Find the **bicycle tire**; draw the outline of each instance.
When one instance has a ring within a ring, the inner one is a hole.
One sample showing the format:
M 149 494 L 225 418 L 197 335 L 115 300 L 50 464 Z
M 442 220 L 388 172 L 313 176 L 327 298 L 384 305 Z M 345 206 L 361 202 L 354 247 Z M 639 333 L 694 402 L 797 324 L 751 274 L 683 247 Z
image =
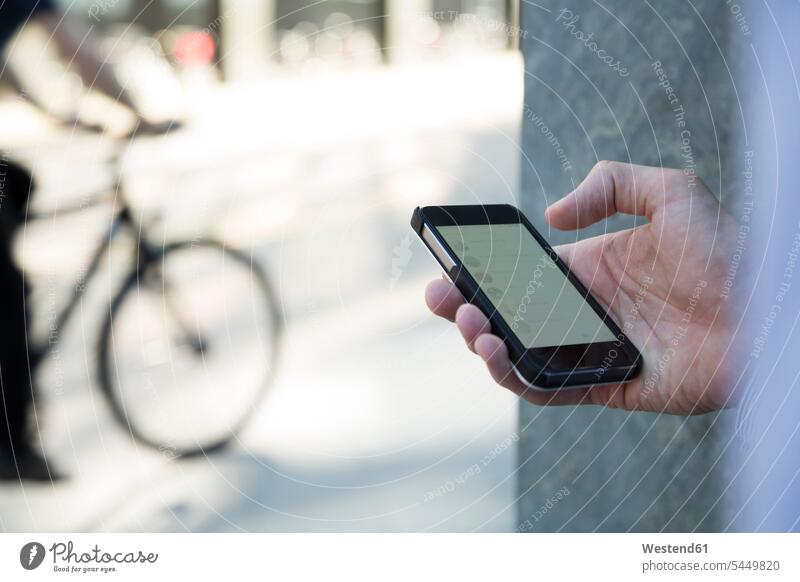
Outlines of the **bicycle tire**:
M 110 303 L 100 334 L 98 346 L 98 369 L 101 389 L 109 404 L 114 417 L 126 428 L 135 441 L 160 451 L 169 450 L 172 457 L 186 457 L 213 452 L 227 445 L 244 427 L 274 381 L 275 372 L 280 353 L 283 324 L 280 306 L 265 271 L 247 255 L 235 249 L 231 249 L 215 240 L 169 243 L 153 257 L 141 264 L 128 275 L 114 298 Z M 115 317 L 128 296 L 139 288 L 142 280 L 146 278 L 149 270 L 161 263 L 172 253 L 195 250 L 199 248 L 220 250 L 229 260 L 247 269 L 259 288 L 269 317 L 266 331 L 270 336 L 270 352 L 266 354 L 267 372 L 250 404 L 235 421 L 226 435 L 203 443 L 201 438 L 194 445 L 177 447 L 149 434 L 127 412 L 125 403 L 115 383 L 114 334 L 114 323 Z

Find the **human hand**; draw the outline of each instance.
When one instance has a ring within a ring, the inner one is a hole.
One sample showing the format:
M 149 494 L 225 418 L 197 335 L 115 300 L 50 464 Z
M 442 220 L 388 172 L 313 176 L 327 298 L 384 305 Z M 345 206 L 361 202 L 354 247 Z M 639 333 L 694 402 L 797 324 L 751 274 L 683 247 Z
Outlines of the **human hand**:
M 639 410 L 688 415 L 721 409 L 730 403 L 732 385 L 724 366 L 732 342 L 733 328 L 726 313 L 724 287 L 736 225 L 697 176 L 687 177 L 682 171 L 600 161 L 574 191 L 548 208 L 546 218 L 553 227 L 563 230 L 585 228 L 618 212 L 646 217 L 650 223 L 635 228 L 595 237 L 554 249 L 611 315 L 643 354 L 643 369 L 632 382 L 544 394 L 526 387 L 515 374 L 504 342 L 490 332 L 489 320 L 476 306 L 467 303 L 452 283 L 443 279 L 431 282 L 426 289 L 426 302 L 433 313 L 456 323 L 469 348 L 484 360 L 495 382 L 535 404 L 595 404 L 628 410 Z

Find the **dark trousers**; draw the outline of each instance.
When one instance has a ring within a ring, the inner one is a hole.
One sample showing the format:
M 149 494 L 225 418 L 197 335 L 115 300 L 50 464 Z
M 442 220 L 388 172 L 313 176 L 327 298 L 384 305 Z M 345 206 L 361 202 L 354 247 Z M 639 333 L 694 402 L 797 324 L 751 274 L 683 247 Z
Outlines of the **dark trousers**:
M 26 288 L 23 274 L 12 259 L 12 243 L 14 231 L 24 222 L 26 204 L 33 187 L 31 176 L 24 170 L 10 163 L 0 154 L 0 451 L 19 446 L 26 434 L 28 410 L 33 397 L 31 370 L 27 345 L 26 308 Z

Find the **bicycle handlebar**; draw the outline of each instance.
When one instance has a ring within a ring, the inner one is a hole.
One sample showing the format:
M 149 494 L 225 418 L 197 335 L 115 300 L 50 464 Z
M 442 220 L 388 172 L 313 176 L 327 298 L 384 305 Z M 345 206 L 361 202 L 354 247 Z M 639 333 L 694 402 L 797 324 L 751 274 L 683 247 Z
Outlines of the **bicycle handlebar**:
M 154 123 L 143 121 L 139 122 L 127 136 L 115 138 L 111 154 L 106 163 L 111 173 L 111 183 L 110 187 L 94 194 L 83 196 L 81 203 L 68 206 L 60 206 L 57 211 L 59 215 L 71 214 L 85 210 L 90 207 L 109 201 L 109 190 L 124 199 L 124 190 L 122 176 L 121 159 L 126 147 L 139 138 L 165 136 L 174 131 L 180 130 L 184 124 L 179 121 L 170 120 L 162 122 Z M 81 128 L 91 133 L 103 135 L 102 128 L 80 124 Z M 45 217 L 50 217 L 50 213 L 29 212 L 28 219 L 34 220 Z M 78 125 L 77 121 L 73 123 L 73 128 Z M 127 205 L 123 199 L 122 206 Z

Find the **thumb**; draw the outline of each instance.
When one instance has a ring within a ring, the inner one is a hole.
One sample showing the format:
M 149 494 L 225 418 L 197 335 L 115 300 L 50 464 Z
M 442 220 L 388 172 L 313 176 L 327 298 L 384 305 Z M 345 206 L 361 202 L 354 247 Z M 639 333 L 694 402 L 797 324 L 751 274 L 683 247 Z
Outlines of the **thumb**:
M 579 186 L 565 197 L 549 207 L 546 212 L 546 218 L 553 227 L 563 230 L 572 230 L 587 227 L 619 212 L 647 217 L 650 221 L 656 209 L 664 204 L 667 182 L 674 182 L 677 174 L 684 175 L 678 170 L 674 170 L 607 161 L 602 161 L 597 163 Z

